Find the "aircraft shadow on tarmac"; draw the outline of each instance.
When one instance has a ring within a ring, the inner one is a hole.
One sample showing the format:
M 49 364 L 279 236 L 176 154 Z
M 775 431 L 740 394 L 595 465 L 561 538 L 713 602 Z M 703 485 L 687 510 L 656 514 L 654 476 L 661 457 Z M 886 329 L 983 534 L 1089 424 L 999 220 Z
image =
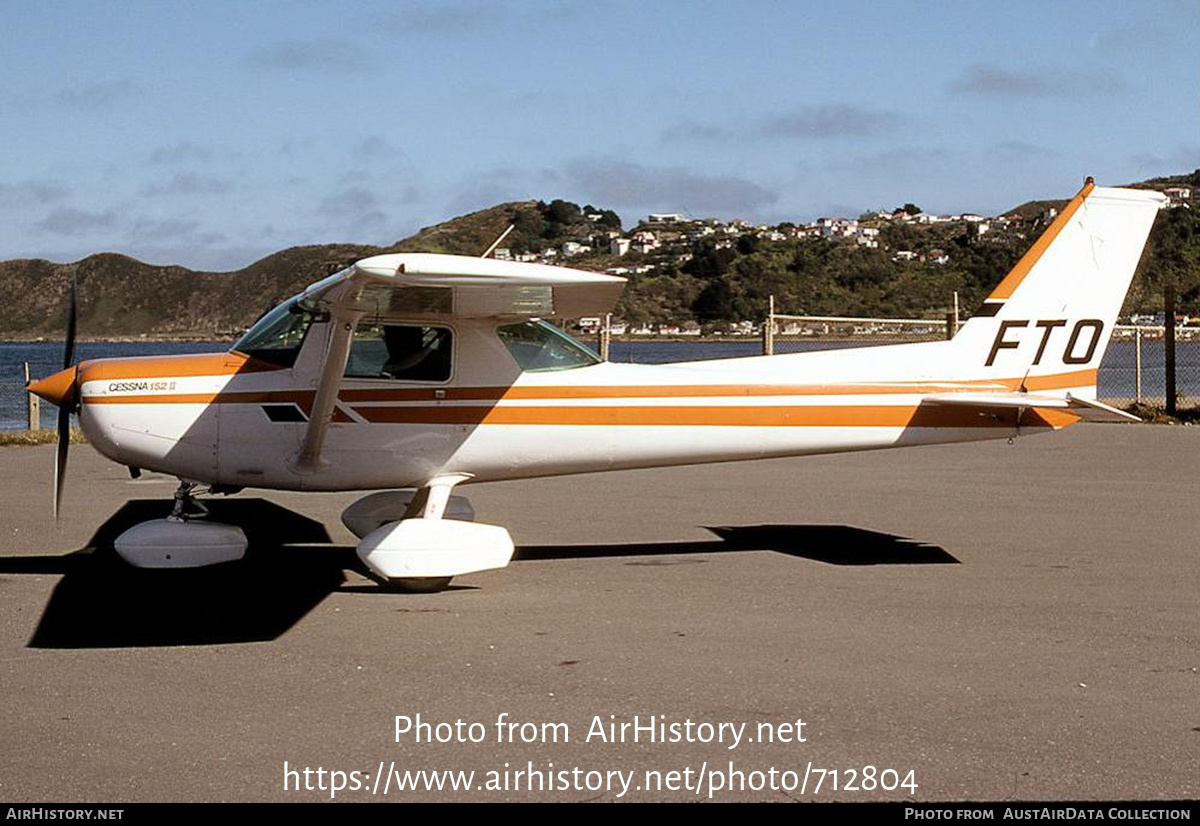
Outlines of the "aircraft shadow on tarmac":
M 843 525 L 758 525 L 707 527 L 719 539 L 711 541 L 522 547 L 517 549 L 513 559 L 523 561 L 565 558 L 587 558 L 678 555 L 765 551 L 837 565 L 959 564 L 959 560 L 940 547 L 899 536 Z
M 122 562 L 112 548 L 116 536 L 139 522 L 168 515 L 171 503 L 160 500 L 135 500 L 126 503 L 98 529 L 85 548 L 63 555 L 0 558 L 0 574 L 62 574 L 27 646 L 34 648 L 111 648 L 222 644 L 275 640 L 335 591 L 390 593 L 377 586 L 347 585 L 346 570 L 367 574 L 353 547 L 333 545 L 323 524 L 263 499 L 206 500 L 213 520 L 241 526 L 251 546 L 243 560 L 202 569 L 178 570 L 138 570 Z M 720 538 L 710 541 L 605 545 L 519 546 L 514 562 L 574 558 L 651 557 L 645 564 L 664 564 L 678 556 L 765 550 L 837 565 L 956 564 L 958 560 L 941 548 L 901 537 L 847 526 L 825 525 L 764 525 L 708 528 Z
M 117 536 L 136 523 L 169 515 L 171 503 L 160 500 L 135 500 L 126 503 L 97 530 L 85 548 L 67 555 L 0 559 L 0 573 L 63 573 L 27 646 L 34 648 L 83 648 L 196 645 L 264 641 L 278 638 L 345 582 L 345 568 L 361 569 L 353 548 L 333 545 L 323 524 L 263 499 L 206 499 L 213 520 L 237 525 L 245 531 L 251 550 L 238 562 L 190 570 L 149 570 L 133 568 L 120 560 L 112 546 Z

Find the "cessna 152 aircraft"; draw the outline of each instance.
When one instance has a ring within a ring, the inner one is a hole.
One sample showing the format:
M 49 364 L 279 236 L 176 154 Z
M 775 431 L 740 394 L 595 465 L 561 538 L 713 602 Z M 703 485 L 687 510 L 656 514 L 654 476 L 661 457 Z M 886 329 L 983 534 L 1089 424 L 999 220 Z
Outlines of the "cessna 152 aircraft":
M 135 526 L 118 538 L 115 548 L 127 562 L 139 567 L 192 567 L 240 559 L 248 543 L 239 528 L 206 520 L 193 494 L 259 488 L 311 491 L 381 490 L 348 507 L 342 520 L 361 539 L 357 552 L 376 577 L 414 587 L 439 588 L 455 575 L 507 566 L 514 546 L 505 528 L 475 523 L 468 501 L 450 492 L 461 483 L 981 440 L 1052 431 L 1082 419 L 1137 419 L 1096 401 L 1097 370 L 1157 211 L 1166 203 L 1158 193 L 1095 186 L 1091 178 L 952 340 L 666 365 L 609 364 L 543 320 L 606 313 L 618 299 L 625 279 L 565 268 L 436 254 L 388 254 L 367 258 L 313 285 L 268 313 L 227 353 L 89 360 L 73 365 L 74 294 L 64 370 L 28 387 L 60 409 L 55 509 L 61 497 L 71 411 L 94 448 L 137 474 L 142 467 L 180 478 L 173 516 Z

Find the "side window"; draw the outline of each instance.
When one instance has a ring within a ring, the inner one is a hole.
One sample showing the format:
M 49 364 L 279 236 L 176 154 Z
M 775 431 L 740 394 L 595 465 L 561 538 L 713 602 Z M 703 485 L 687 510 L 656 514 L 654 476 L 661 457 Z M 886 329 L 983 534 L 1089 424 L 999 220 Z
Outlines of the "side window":
M 553 326 L 543 321 L 531 321 L 522 323 L 497 327 L 497 335 L 523 370 L 530 372 L 545 372 L 571 369 L 600 363 L 599 357 L 592 351 Z
M 354 335 L 345 373 L 349 378 L 383 378 L 410 381 L 444 382 L 450 378 L 452 365 L 452 331 L 447 328 L 402 325 L 360 324 Z

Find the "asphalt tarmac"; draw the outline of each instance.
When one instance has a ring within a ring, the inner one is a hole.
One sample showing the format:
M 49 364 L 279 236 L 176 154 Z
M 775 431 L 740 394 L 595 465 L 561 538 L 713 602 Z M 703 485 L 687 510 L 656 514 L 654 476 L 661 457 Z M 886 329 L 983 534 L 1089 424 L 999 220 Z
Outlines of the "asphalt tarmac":
M 1195 798 L 1200 794 L 1200 428 L 1081 425 L 1061 434 L 1005 442 L 515 482 L 464 488 L 482 521 L 508 526 L 519 548 L 506 570 L 460 577 L 445 593 L 418 595 L 389 592 L 364 576 L 337 514 L 355 495 L 247 493 L 213 502 L 214 517 L 245 523 L 253 544 L 245 561 L 202 571 L 146 572 L 127 568 L 104 546 L 125 524 L 165 514 L 175 480 L 148 475 L 136 482 L 85 446 L 73 447 L 62 521 L 50 517 L 53 448 L 0 448 L 0 800 L 74 802 L 190 801 L 613 800 L 1061 800 Z M 424 790 L 422 771 L 473 771 L 465 789 Z

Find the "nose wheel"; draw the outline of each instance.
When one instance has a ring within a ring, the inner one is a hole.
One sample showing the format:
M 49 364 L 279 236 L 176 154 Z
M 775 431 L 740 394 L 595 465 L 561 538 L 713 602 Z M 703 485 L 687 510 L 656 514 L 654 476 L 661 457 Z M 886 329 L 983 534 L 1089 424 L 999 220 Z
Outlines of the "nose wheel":
M 437 593 L 447 589 L 453 577 L 418 577 L 389 579 L 384 581 L 389 588 L 408 593 Z

